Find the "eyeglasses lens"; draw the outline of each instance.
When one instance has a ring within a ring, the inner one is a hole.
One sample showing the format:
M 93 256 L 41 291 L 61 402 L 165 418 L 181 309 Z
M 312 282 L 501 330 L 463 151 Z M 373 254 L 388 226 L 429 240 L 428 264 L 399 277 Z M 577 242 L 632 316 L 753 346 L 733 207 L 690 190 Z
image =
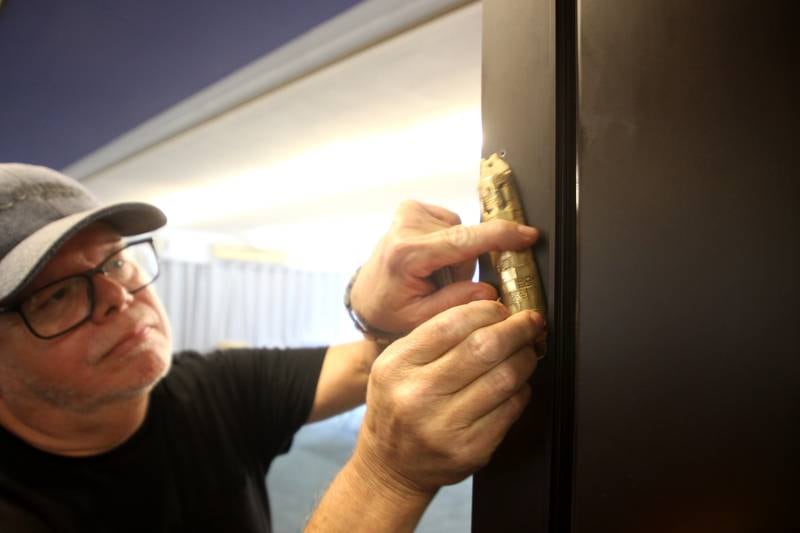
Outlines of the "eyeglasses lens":
M 88 280 L 82 277 L 73 277 L 61 281 L 34 293 L 22 306 L 22 311 L 32 329 L 41 336 L 48 337 L 68 329 L 81 321 L 87 316 L 90 306 Z
M 71 329 L 87 319 L 91 315 L 93 306 L 91 281 L 87 275 L 76 275 L 47 286 L 33 293 L 21 306 L 22 314 L 31 330 L 41 337 L 48 338 L 57 336 Z M 141 289 L 153 282 L 158 274 L 158 260 L 154 250 L 149 242 L 141 242 L 126 247 L 104 261 L 99 269 L 102 273 L 132 293 Z
M 124 287 L 130 292 L 134 292 L 150 284 L 156 277 L 158 273 L 158 263 L 157 258 L 150 244 L 145 242 L 127 247 L 108 259 L 103 266 L 104 273 Z

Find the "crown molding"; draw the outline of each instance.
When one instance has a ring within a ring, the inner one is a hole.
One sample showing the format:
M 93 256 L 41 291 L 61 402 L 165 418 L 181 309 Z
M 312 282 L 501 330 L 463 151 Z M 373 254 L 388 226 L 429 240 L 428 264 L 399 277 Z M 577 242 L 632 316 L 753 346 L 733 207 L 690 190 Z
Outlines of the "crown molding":
M 204 89 L 159 114 L 63 169 L 64 173 L 80 180 L 86 179 L 181 133 L 213 119 L 230 110 L 388 39 L 450 12 L 475 2 L 475 0 L 366 0 Z

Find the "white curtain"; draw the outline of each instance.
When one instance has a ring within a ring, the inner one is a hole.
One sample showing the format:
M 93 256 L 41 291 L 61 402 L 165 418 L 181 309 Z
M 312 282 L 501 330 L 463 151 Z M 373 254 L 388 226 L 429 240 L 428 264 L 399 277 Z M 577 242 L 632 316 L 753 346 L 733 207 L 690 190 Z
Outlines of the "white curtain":
M 164 258 L 161 263 L 161 274 L 155 285 L 172 323 L 175 351 L 189 349 L 207 351 L 223 343 L 273 347 L 289 347 L 322 346 L 359 338 L 344 309 L 342 296 L 351 274 L 336 272 L 315 272 L 262 263 L 214 260 L 209 263 L 190 262 Z

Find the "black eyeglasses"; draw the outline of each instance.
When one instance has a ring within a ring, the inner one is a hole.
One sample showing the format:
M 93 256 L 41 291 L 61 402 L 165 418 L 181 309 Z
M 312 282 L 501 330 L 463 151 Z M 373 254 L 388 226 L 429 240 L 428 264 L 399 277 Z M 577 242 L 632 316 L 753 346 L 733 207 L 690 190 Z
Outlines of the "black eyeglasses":
M 39 289 L 17 304 L 8 308 L 0 308 L 0 313 L 15 312 L 19 314 L 30 331 L 37 337 L 44 339 L 52 339 L 75 329 L 90 319 L 95 308 L 95 293 L 93 277 L 98 274 L 106 276 L 122 286 L 131 294 L 136 293 L 152 283 L 159 275 L 158 258 L 151 237 L 131 242 L 108 256 L 96 267 L 68 277 L 54 281 Z

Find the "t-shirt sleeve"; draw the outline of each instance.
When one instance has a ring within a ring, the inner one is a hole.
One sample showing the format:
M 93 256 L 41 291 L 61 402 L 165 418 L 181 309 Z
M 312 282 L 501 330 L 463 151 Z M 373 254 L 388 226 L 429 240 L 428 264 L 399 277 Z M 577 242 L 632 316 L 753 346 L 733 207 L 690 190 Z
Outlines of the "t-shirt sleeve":
M 190 396 L 185 400 L 205 413 L 210 413 L 214 420 L 210 422 L 243 447 L 243 452 L 254 457 L 266 467 L 274 456 L 287 451 L 294 433 L 306 422 L 310 414 L 326 348 L 308 349 L 240 349 L 216 351 L 206 356 L 192 355 L 177 358 L 172 372 L 183 385 L 177 387 Z
M 0 497 L 0 525 L 2 525 L 2 531 L 7 531 L 17 533 L 54 533 L 54 530 L 48 527 L 42 522 L 32 513 L 5 500 Z

